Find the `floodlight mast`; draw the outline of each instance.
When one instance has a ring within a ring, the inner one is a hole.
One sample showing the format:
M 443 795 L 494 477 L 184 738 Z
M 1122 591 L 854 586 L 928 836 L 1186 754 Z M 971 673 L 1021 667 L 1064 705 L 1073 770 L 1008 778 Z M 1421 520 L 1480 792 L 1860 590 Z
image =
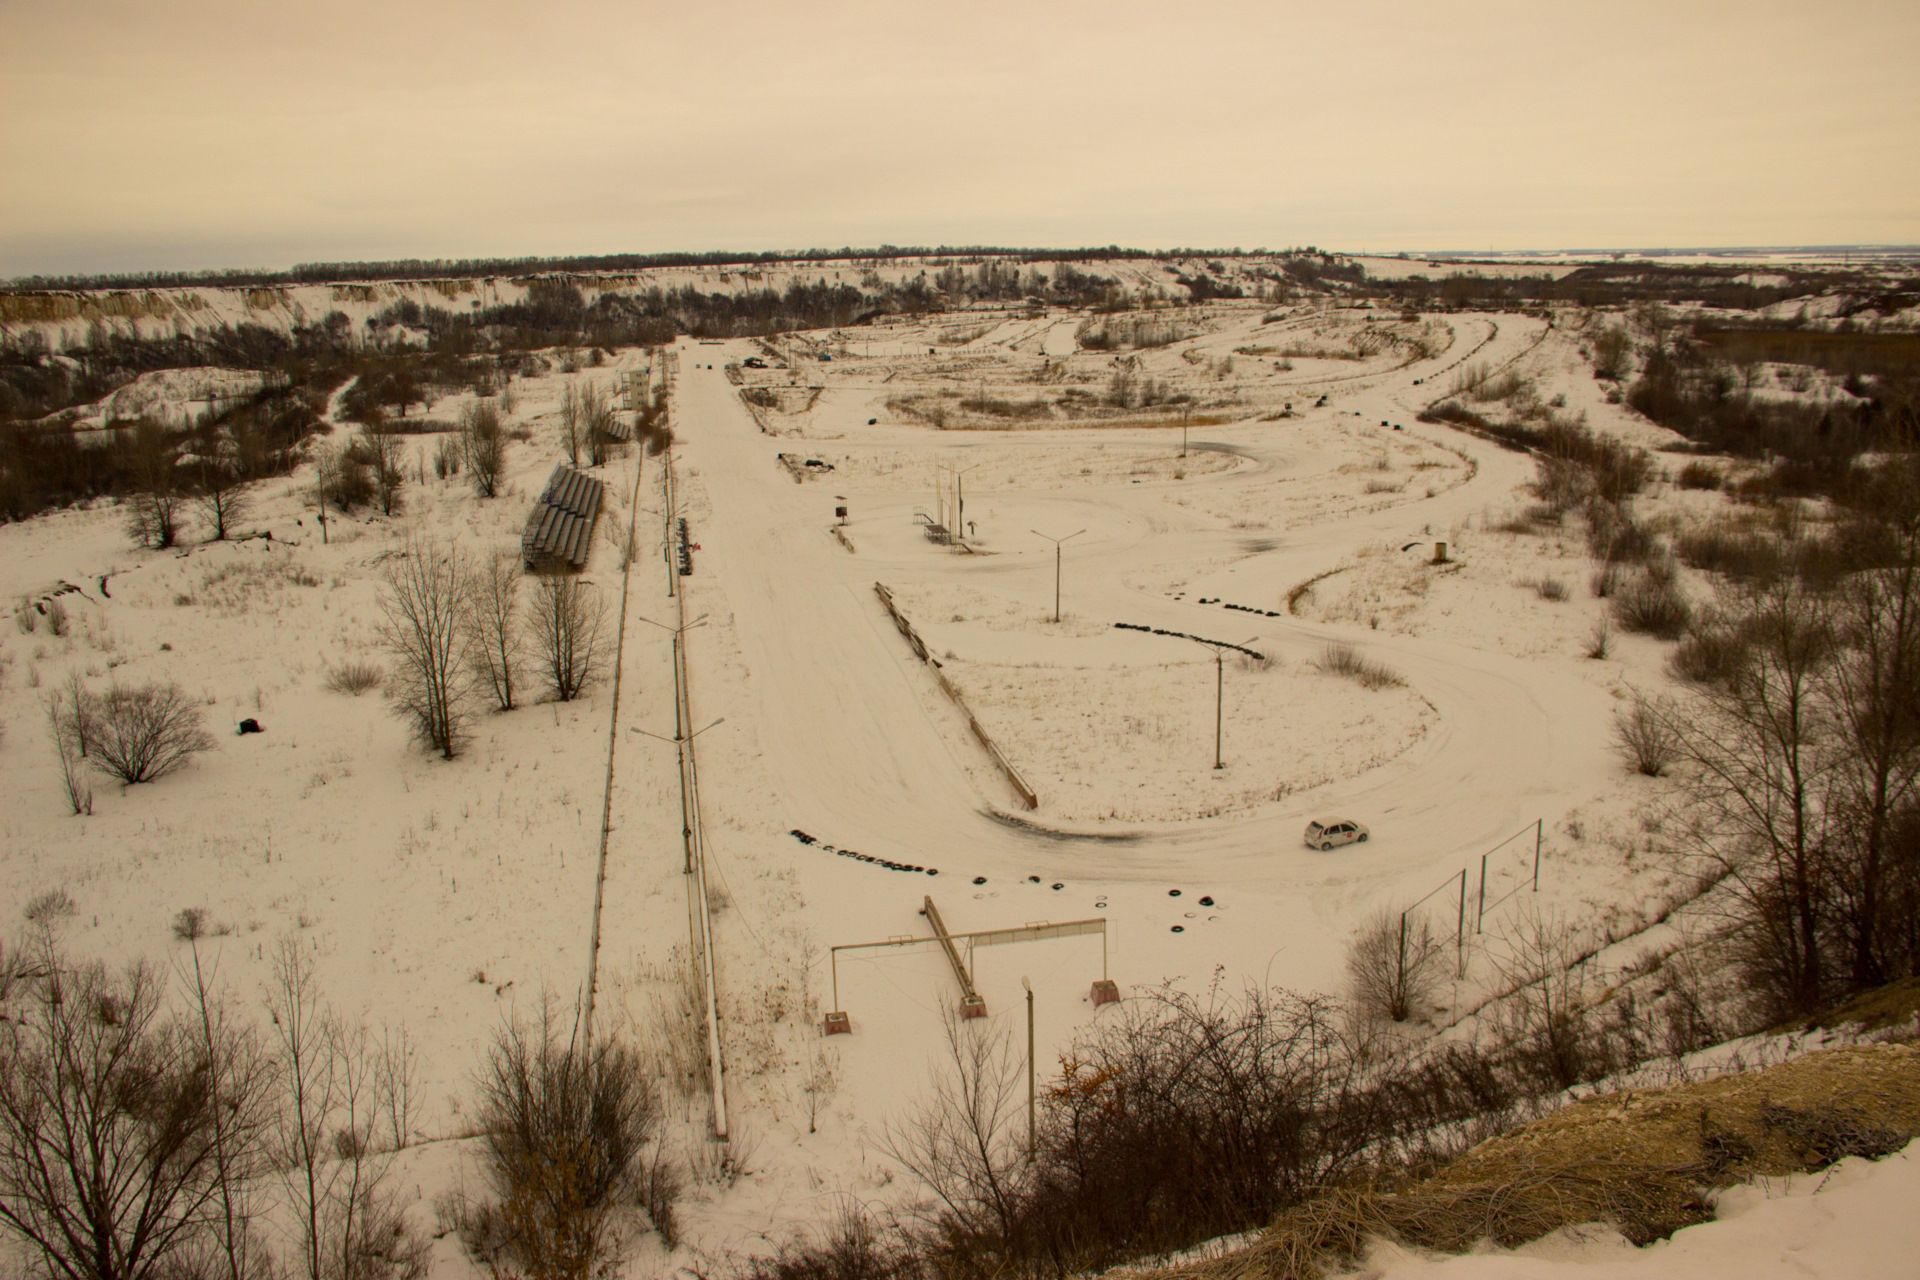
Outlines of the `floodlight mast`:
M 1195 642 L 1213 651 L 1216 662 L 1216 758 L 1213 766 L 1215 770 L 1223 770 L 1224 652 L 1228 649 L 1243 650 L 1258 637 L 1251 637 L 1246 641 L 1236 644 L 1195 639 Z
M 1036 535 L 1053 542 L 1056 548 L 1056 581 L 1055 604 L 1053 621 L 1057 624 L 1060 620 L 1060 588 L 1061 548 L 1065 541 L 1083 534 L 1087 531 L 1083 529 L 1072 534 L 1057 538 L 1034 530 L 1029 530 Z

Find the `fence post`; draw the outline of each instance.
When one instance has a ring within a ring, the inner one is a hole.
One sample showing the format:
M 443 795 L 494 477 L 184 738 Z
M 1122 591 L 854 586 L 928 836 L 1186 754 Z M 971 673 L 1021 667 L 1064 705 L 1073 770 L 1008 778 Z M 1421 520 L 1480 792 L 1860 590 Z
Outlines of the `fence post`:
M 1406 970 L 1406 947 L 1407 911 L 1400 913 L 1399 930 L 1399 941 L 1397 959 L 1396 993 L 1403 997 L 1405 992 Z
M 1468 871 L 1464 865 L 1460 877 L 1459 901 L 1456 934 L 1457 965 L 1459 976 L 1464 977 L 1465 968 L 1464 951 L 1464 915 L 1465 893 Z
M 1536 821 L 1536 845 L 1534 863 L 1532 892 L 1538 893 L 1542 838 L 1543 834 L 1543 818 Z
M 1476 936 L 1482 932 L 1484 913 L 1485 879 L 1488 854 L 1483 852 L 1481 860 L 1476 912 Z

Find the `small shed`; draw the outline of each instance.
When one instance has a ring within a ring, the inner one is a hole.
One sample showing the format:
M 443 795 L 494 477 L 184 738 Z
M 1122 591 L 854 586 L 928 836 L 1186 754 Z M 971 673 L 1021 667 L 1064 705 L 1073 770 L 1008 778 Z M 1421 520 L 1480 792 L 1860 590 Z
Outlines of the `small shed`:
M 577 569 L 585 565 L 591 546 L 594 526 L 603 495 L 603 482 L 560 462 L 529 515 L 522 541 L 522 559 L 529 570 Z

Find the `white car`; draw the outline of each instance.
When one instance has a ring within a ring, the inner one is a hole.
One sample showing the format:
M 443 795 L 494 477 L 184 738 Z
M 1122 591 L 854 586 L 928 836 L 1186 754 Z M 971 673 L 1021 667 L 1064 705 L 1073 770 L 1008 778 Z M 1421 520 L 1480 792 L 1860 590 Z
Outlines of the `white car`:
M 1369 828 L 1355 821 L 1340 819 L 1310 822 L 1304 833 L 1304 841 L 1308 846 L 1328 852 L 1337 846 L 1368 841 Z

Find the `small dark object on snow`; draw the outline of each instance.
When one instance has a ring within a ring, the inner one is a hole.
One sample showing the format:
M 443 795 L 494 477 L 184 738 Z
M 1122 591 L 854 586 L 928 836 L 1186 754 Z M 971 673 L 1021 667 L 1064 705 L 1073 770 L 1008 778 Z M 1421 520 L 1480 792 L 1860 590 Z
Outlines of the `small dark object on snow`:
M 987 883 L 987 878 L 983 876 L 976 876 L 973 881 L 974 884 L 979 885 Z
M 1184 925 L 1175 925 L 1171 927 L 1171 932 L 1178 933 L 1184 932 Z
M 257 719 L 247 718 L 239 722 L 238 734 L 243 735 L 255 733 L 260 733 L 264 731 Z
M 1051 885 L 1052 889 L 1056 891 L 1063 889 L 1065 885 L 1061 882 L 1056 882 Z
M 1199 905 L 1210 907 L 1215 905 L 1214 899 L 1210 896 L 1202 896 L 1199 900 Z
M 1036 875 L 1030 875 L 1027 880 L 1031 883 L 1040 883 L 1041 878 Z
M 1177 897 L 1181 896 L 1182 891 L 1176 888 L 1169 891 L 1169 897 Z
M 868 424 L 869 425 L 877 425 L 877 418 L 870 418 Z

